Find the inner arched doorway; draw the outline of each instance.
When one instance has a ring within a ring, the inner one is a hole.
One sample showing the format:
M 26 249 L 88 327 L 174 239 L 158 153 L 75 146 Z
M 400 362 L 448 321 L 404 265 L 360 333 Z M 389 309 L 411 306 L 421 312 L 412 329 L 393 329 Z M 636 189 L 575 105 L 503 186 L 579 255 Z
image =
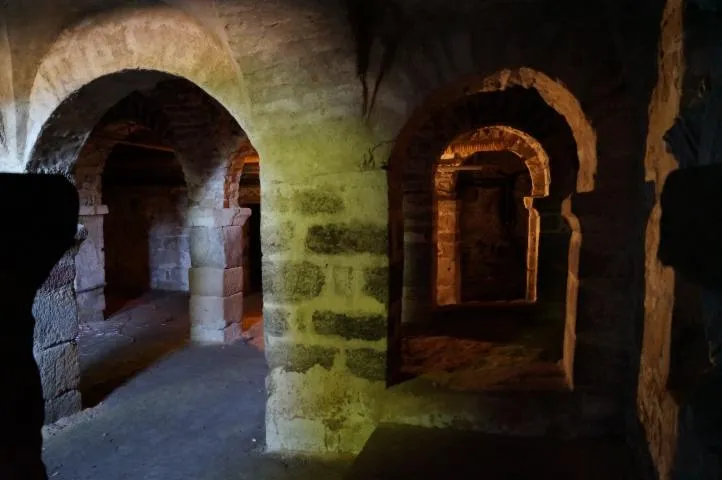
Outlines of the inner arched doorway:
M 455 390 L 567 390 L 571 388 L 576 290 L 568 288 L 576 279 L 572 271 L 579 240 L 578 226 L 568 207 L 567 200 L 577 187 L 579 167 L 577 142 L 566 118 L 552 107 L 538 89 L 521 85 L 492 90 L 461 89 L 461 94 L 438 99 L 409 123 L 391 159 L 404 166 L 392 169 L 391 186 L 392 252 L 403 251 L 401 322 L 391 325 L 391 372 L 397 371 L 396 382 L 409 377 L 421 377 Z M 404 247 L 395 238 L 403 230 Z M 394 191 L 401 192 L 401 198 L 394 199 Z M 403 229 L 394 220 L 403 221 Z

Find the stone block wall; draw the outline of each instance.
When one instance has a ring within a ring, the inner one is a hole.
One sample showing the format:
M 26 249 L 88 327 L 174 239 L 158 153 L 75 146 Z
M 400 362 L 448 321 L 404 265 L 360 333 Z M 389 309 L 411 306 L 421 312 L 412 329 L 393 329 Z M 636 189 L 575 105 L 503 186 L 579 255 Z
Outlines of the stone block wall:
M 110 213 L 105 218 L 105 259 L 108 288 L 122 291 L 141 292 L 151 289 L 175 291 L 189 291 L 188 271 L 190 264 L 190 232 L 186 224 L 186 212 L 188 208 L 187 188 L 183 187 L 143 186 L 123 186 L 116 187 L 105 186 L 104 197 Z
M 78 332 L 78 307 L 76 303 L 74 284 L 75 274 L 75 258 L 78 248 L 88 233 L 79 225 L 77 247 L 68 251 L 52 270 L 48 278 L 36 295 L 33 307 L 33 315 L 36 321 L 34 336 L 34 355 L 40 371 L 45 407 L 45 422 L 50 423 L 79 411 L 81 407 L 81 398 L 79 390 L 80 371 L 76 339 Z

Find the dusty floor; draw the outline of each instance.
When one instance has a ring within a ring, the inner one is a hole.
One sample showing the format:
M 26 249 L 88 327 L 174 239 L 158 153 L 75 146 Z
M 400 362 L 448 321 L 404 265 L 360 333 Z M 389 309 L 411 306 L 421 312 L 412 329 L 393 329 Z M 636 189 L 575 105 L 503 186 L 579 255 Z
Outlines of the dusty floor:
M 622 439 L 586 439 L 570 441 L 505 437 L 469 432 L 427 429 L 404 426 L 383 426 L 374 433 L 346 476 L 347 480 L 389 480 L 404 479 L 525 480 L 529 479 L 550 480 L 633 480 L 640 478 L 629 469 L 631 459 Z
M 267 371 L 263 354 L 258 348 L 242 342 L 226 347 L 188 347 L 187 296 L 180 294 L 153 294 L 126 305 L 109 320 L 100 324 L 83 325 L 79 342 L 81 355 L 82 387 L 86 405 L 97 405 L 76 416 L 46 429 L 44 455 L 50 478 L 56 480 L 147 480 L 340 479 L 350 462 L 275 457 L 261 453 L 264 442 L 265 376 Z
M 566 442 L 543 439 L 534 440 L 398 426 L 380 426 L 357 459 L 322 460 L 274 456 L 263 454 L 264 434 L 265 377 L 267 370 L 262 351 L 261 298 L 251 299 L 244 324 L 248 329 L 244 341 L 225 347 L 197 347 L 188 345 L 187 296 L 180 294 L 151 294 L 122 306 L 108 322 L 82 326 L 80 341 L 83 393 L 88 410 L 45 429 L 44 457 L 52 480 L 191 480 L 394 479 L 398 478 L 506 480 L 531 478 L 586 479 L 627 478 L 626 455 L 623 445 L 614 439 Z M 460 358 L 473 358 L 473 348 Z M 453 330 L 444 329 L 451 339 Z
M 529 390 L 564 390 L 566 385 L 560 364 L 562 331 L 559 326 L 540 318 L 534 305 L 510 304 L 497 307 L 456 306 L 437 311 L 432 325 L 409 325 L 404 333 L 403 352 L 403 373 L 408 377 L 422 377 L 453 390 L 466 391 Z

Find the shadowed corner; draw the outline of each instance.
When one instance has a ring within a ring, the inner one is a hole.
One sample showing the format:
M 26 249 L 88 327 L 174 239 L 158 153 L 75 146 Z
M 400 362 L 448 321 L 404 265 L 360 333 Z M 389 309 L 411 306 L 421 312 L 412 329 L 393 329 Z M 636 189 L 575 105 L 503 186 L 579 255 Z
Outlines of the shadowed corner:
M 677 443 L 679 452 L 675 462 L 679 470 L 685 463 L 698 461 L 689 445 L 700 444 L 719 462 L 722 457 L 722 416 L 718 407 L 722 401 L 722 375 L 719 370 L 719 357 L 722 344 L 720 308 L 720 292 L 722 288 L 722 272 L 719 267 L 722 262 L 722 205 L 719 187 L 722 182 L 722 164 L 681 168 L 673 172 L 667 178 L 661 198 L 662 207 L 661 234 L 658 256 L 663 265 L 675 268 L 678 273 L 678 283 L 687 282 L 696 287 L 693 305 L 699 305 L 699 323 L 693 326 L 688 318 L 674 318 L 674 324 L 684 321 L 685 325 L 673 325 L 673 354 L 670 369 L 670 387 L 682 409 Z M 700 332 L 696 338 L 681 331 L 683 326 Z M 695 312 L 689 308 L 680 314 L 686 317 L 695 317 Z M 680 297 L 679 288 L 675 296 Z M 676 299 L 682 303 L 684 297 Z
M 4 345 L 0 352 L 0 360 L 4 366 L 5 394 L 0 396 L 0 409 L 3 427 L 0 434 L 0 478 L 11 480 L 34 480 L 47 478 L 41 458 L 41 429 L 44 419 L 43 395 L 38 368 L 33 357 L 33 320 L 32 311 L 35 294 L 53 267 L 68 249 L 74 245 L 77 231 L 78 197 L 74 187 L 64 177 L 54 176 L 0 174 L 0 215 L 4 225 L 11 226 L 0 235 L 0 256 L 3 267 L 0 271 L 0 284 L 2 288 L 1 305 L 4 323 Z

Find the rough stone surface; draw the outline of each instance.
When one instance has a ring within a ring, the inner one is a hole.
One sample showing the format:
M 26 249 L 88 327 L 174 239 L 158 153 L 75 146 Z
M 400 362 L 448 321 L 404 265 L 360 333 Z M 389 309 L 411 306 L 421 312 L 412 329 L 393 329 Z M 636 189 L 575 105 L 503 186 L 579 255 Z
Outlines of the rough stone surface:
M 377 350 L 369 349 L 359 349 L 355 350 L 348 350 L 346 353 L 346 363 L 349 370 L 355 376 L 373 381 L 384 381 L 386 378 L 386 361 L 387 357 L 385 353 Z
M 310 252 L 330 255 L 367 253 L 376 254 L 385 254 L 388 248 L 386 229 L 373 225 L 352 224 L 346 225 L 333 224 L 329 225 L 320 225 L 309 228 L 308 235 L 306 239 L 306 247 Z
M 304 216 L 323 215 L 330 215 L 342 213 L 344 209 L 344 203 L 342 198 L 324 188 L 314 191 L 302 191 L 297 193 L 292 200 L 296 212 Z
M 74 340 L 35 353 L 35 358 L 40 370 L 43 389 L 44 398 L 49 399 L 55 399 L 67 392 L 76 388 L 79 381 L 79 367 L 77 346 Z
M 203 296 L 192 295 L 190 301 L 189 308 L 192 324 L 194 328 L 200 328 L 212 330 L 221 330 L 235 323 L 240 323 L 243 313 L 243 293 L 239 293 L 234 295 L 226 297 Z
M 375 299 L 382 304 L 387 304 L 389 300 L 388 296 L 389 290 L 389 278 L 388 269 L 382 268 L 376 268 L 372 269 L 367 269 L 364 273 L 364 279 L 365 281 L 363 290 L 365 294 Z
M 385 317 L 380 315 L 371 315 L 347 314 L 324 311 L 316 311 L 312 317 L 312 322 L 315 332 L 321 335 L 339 336 L 347 340 L 353 340 L 376 341 L 385 338 L 387 334 L 387 322 Z
M 228 268 L 242 267 L 242 227 L 238 226 L 230 227 L 217 227 L 213 228 L 199 227 L 192 228 L 190 234 L 191 261 L 193 267 Z
M 54 398 L 45 402 L 45 420 L 47 424 L 51 423 L 74 414 L 81 410 L 81 396 L 80 392 L 76 390 L 72 390 L 67 392 L 56 398 Z
M 263 262 L 263 287 L 265 300 L 269 302 L 287 302 L 294 303 L 318 297 L 321 293 L 326 281 L 323 270 L 318 266 L 309 262 L 298 263 L 284 262 L 275 263 L 269 262 Z
M 294 222 L 288 221 L 280 224 L 262 226 L 261 235 L 261 242 L 263 251 L 269 254 L 280 252 L 287 251 L 291 248 L 291 243 L 294 238 L 294 232 L 295 226 Z
M 35 332 L 35 349 L 40 350 L 67 342 L 75 338 L 78 332 L 76 299 L 72 284 L 57 288 L 41 290 L 36 297 L 33 309 L 33 314 L 36 319 Z
M 240 267 L 224 269 L 205 267 L 189 269 L 189 281 L 190 289 L 194 295 L 205 296 L 228 297 L 242 292 L 244 279 L 244 269 Z
M 264 332 L 265 334 L 273 336 L 283 336 L 289 329 L 289 319 L 290 315 L 288 311 L 282 309 L 270 308 L 264 308 L 263 312 Z
M 266 356 L 271 369 L 282 368 L 288 372 L 302 373 L 306 372 L 315 366 L 319 366 L 328 370 L 333 366 L 334 361 L 339 349 L 317 346 L 296 345 L 287 343 L 275 343 L 277 344 L 267 346 Z

